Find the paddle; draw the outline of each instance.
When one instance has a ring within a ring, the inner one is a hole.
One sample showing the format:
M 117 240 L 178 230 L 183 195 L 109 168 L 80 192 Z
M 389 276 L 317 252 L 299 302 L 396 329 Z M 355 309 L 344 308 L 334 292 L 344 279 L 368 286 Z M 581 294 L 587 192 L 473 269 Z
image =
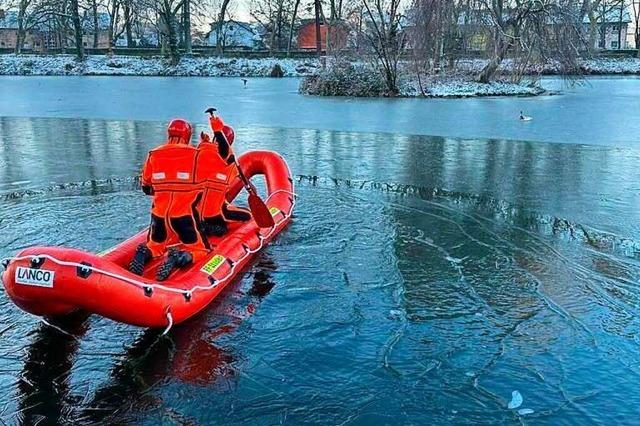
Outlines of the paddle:
M 234 160 L 234 163 L 245 188 L 249 194 L 248 199 L 249 208 L 256 223 L 261 228 L 272 228 L 275 224 L 274 219 L 264 201 L 259 196 L 255 187 L 244 174 L 229 143 L 229 153 Z M 211 118 L 214 117 L 215 108 L 209 108 L 204 112 L 209 114 Z

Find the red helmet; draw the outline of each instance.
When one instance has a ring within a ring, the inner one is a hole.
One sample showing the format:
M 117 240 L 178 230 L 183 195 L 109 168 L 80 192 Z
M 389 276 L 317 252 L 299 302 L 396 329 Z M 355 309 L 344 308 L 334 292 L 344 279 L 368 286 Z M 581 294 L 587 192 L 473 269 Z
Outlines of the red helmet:
M 233 144 L 235 138 L 235 134 L 233 128 L 227 125 L 224 125 L 222 131 L 226 138 L 229 145 Z
M 180 119 L 175 119 L 170 122 L 167 130 L 169 139 L 177 138 L 179 139 L 178 143 L 189 144 L 191 140 L 192 132 L 192 127 L 186 120 Z

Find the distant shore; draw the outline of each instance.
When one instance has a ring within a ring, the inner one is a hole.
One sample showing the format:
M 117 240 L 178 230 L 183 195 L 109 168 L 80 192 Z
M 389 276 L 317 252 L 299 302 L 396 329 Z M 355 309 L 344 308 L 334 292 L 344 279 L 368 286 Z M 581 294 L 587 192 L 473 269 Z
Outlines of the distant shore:
M 0 56 L 0 75 L 33 76 L 173 76 L 196 77 L 299 77 L 313 74 L 319 67 L 319 62 L 314 59 L 292 59 L 262 58 L 258 59 L 203 57 L 183 57 L 178 65 L 171 67 L 163 57 L 154 57 L 91 55 L 81 62 L 76 61 L 74 55 L 22 55 L 6 54 Z
M 372 71 L 354 76 L 340 77 L 328 76 L 316 58 L 255 58 L 183 57 L 178 65 L 171 67 L 163 57 L 152 57 L 91 55 L 81 62 L 76 61 L 74 55 L 22 55 L 6 54 L 0 56 L 0 75 L 29 76 L 169 76 L 194 77 L 304 77 L 299 91 L 304 94 L 322 96 L 340 96 L 373 97 L 385 96 L 379 91 L 371 90 L 375 83 Z M 548 93 L 537 82 L 537 76 L 560 75 L 559 68 L 552 63 L 530 68 L 526 73 L 532 78 L 525 78 L 522 83 L 513 83 L 506 78 L 487 84 L 477 83 L 474 78 L 487 61 L 480 59 L 465 59 L 457 61 L 454 72 L 446 70 L 437 76 L 424 76 L 420 82 L 408 72 L 399 86 L 401 97 L 451 98 L 494 96 L 536 96 Z M 580 67 L 581 75 L 640 75 L 640 58 L 601 58 L 583 60 Z M 507 59 L 501 67 L 506 71 L 511 65 Z

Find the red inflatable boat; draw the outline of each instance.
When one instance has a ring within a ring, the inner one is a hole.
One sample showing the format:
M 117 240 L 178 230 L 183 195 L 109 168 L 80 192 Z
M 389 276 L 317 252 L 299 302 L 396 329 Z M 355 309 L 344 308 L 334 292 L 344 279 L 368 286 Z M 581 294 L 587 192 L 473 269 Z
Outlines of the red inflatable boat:
M 267 229 L 258 228 L 254 221 L 229 224 L 229 231 L 223 237 L 210 237 L 212 252 L 199 262 L 190 267 L 175 271 L 168 279 L 160 284 L 154 278 L 161 259 L 148 265 L 142 277 L 129 273 L 127 266 L 138 244 L 145 241 L 147 232 L 143 231 L 106 252 L 97 255 L 74 249 L 54 247 L 33 247 L 23 250 L 13 258 L 3 260 L 4 271 L 2 280 L 9 296 L 23 310 L 39 316 L 57 316 L 80 310 L 96 313 L 117 321 L 144 327 L 167 327 L 186 320 L 207 306 L 261 249 L 265 247 L 290 221 L 295 202 L 291 175 L 284 159 L 272 151 L 253 151 L 240 156 L 239 163 L 246 176 L 264 175 L 268 193 L 265 201 L 274 219 L 274 227 Z M 233 199 L 244 188 L 240 180 L 233 184 L 229 198 Z

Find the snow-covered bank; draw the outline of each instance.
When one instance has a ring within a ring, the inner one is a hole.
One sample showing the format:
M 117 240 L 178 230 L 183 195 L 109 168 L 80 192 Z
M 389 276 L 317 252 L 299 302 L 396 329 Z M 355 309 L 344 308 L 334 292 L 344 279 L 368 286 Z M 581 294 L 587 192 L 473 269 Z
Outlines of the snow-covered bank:
M 579 73 L 585 75 L 640 75 L 640 58 L 594 58 L 592 59 L 583 59 L 579 61 Z M 550 61 L 543 64 L 537 64 L 529 66 L 523 73 L 529 75 L 563 75 L 561 65 L 555 61 Z M 486 66 L 488 60 L 482 59 L 463 59 L 456 62 L 456 71 L 461 72 L 477 74 Z M 511 60 L 508 59 L 503 61 L 499 69 L 500 72 L 507 73 L 511 71 L 515 65 Z
M 73 55 L 19 55 L 7 54 L 0 56 L 0 75 L 51 75 L 55 76 L 76 75 L 133 76 L 223 76 L 270 77 L 276 64 L 280 66 L 285 77 L 302 77 L 314 74 L 320 68 L 317 59 L 290 59 L 264 58 L 258 59 L 202 57 L 184 57 L 177 66 L 170 66 L 163 57 L 114 56 L 96 55 L 88 56 L 84 62 L 77 62 Z M 582 72 L 587 75 L 640 75 L 640 58 L 600 58 L 582 60 L 580 67 Z M 456 62 L 456 74 L 476 74 L 487 64 L 485 59 L 463 59 Z M 559 64 L 549 63 L 530 67 L 525 74 L 533 75 L 561 75 Z M 499 69 L 505 73 L 513 67 L 512 61 L 505 60 Z
M 431 79 L 422 83 L 424 94 L 420 91 L 420 86 L 417 81 L 413 81 L 404 85 L 401 89 L 401 96 L 410 97 L 422 96 L 434 98 L 454 98 L 471 97 L 494 96 L 537 96 L 547 92 L 537 84 L 525 82 L 518 84 L 505 81 L 495 81 L 488 84 L 479 83 L 469 78 L 453 77 L 449 78 Z
M 197 57 L 184 57 L 177 66 L 171 66 L 161 57 L 106 56 L 102 55 L 89 56 L 85 61 L 81 62 L 76 61 L 73 55 L 0 55 L 0 75 L 49 75 L 53 76 L 78 75 L 109 76 L 183 76 L 220 77 L 229 76 L 252 77 L 270 77 L 274 69 L 278 64 L 284 77 L 299 77 L 309 75 L 318 70 L 318 61 L 311 59 L 286 59 L 266 58 L 262 59 Z
M 498 80 L 488 84 L 479 83 L 475 81 L 475 74 L 469 72 L 445 74 L 436 76 L 428 75 L 422 75 L 419 80 L 409 66 L 402 66 L 399 73 L 397 86 L 399 91 L 392 96 L 405 97 L 449 98 L 492 96 L 536 96 L 546 92 L 534 80 L 517 83 Z M 323 96 L 370 97 L 382 97 L 389 96 L 387 86 L 380 73 L 366 64 L 357 64 L 346 62 L 337 62 L 313 75 L 305 77 L 300 86 L 300 92 L 305 94 Z

